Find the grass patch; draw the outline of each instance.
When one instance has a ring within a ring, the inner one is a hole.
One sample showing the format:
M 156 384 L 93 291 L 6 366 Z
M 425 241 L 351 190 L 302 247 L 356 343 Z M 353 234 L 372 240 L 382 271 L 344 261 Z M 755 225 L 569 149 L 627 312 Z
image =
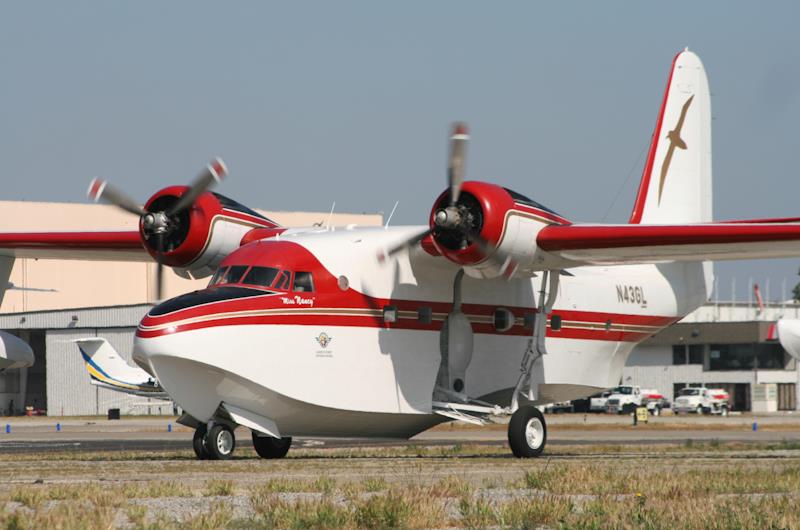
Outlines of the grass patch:
M 232 496 L 235 490 L 233 481 L 225 479 L 212 479 L 206 483 L 206 487 L 204 493 L 204 495 L 208 497 L 217 496 Z

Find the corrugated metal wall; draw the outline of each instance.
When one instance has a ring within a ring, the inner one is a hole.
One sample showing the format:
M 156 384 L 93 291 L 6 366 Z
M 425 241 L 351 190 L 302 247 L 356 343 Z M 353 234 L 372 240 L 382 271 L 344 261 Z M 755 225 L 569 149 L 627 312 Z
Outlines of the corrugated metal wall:
M 109 408 L 119 408 L 122 414 L 172 414 L 172 407 L 168 405 L 144 406 L 152 401 L 144 397 L 134 396 L 92 385 L 77 345 L 70 341 L 81 337 L 100 336 L 107 339 L 123 358 L 130 362 L 135 327 L 123 328 L 72 329 L 48 331 L 46 337 L 47 367 L 47 384 L 48 414 L 52 416 L 97 415 L 106 415 Z

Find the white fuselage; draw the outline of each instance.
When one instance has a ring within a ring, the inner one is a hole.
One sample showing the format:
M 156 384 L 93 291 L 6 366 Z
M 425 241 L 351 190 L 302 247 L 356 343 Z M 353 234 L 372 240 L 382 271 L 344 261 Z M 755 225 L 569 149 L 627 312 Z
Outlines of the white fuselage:
M 382 265 L 376 258 L 378 251 L 420 229 L 410 228 L 343 230 L 282 235 L 281 255 L 265 256 L 265 263 L 287 263 L 287 243 L 299 249 L 302 255 L 311 255 L 338 282 L 345 276 L 348 289 L 325 293 L 266 292 L 241 306 L 216 301 L 143 319 L 133 351 L 138 363 L 149 367 L 176 402 L 200 422 L 210 420 L 223 402 L 273 420 L 283 435 L 375 436 L 408 437 L 444 419 L 432 414 L 433 392 L 441 359 L 439 330 L 452 302 L 456 265 L 418 250 Z M 551 314 L 562 316 L 561 330 L 547 329 L 546 354 L 535 364 L 536 404 L 581 398 L 618 384 L 625 361 L 634 345 L 693 310 L 707 299 L 703 263 L 576 268 L 561 276 L 558 295 Z M 542 274 L 530 279 L 492 280 L 463 279 L 463 310 L 474 327 L 474 352 L 466 374 L 466 395 L 507 406 L 532 332 L 525 315 L 534 311 Z M 495 308 L 511 308 L 516 326 L 504 334 L 494 329 L 492 315 Z M 398 307 L 397 322 L 383 323 L 384 306 Z M 418 307 L 432 307 L 431 325 L 420 324 Z M 298 257 L 297 271 L 311 268 Z

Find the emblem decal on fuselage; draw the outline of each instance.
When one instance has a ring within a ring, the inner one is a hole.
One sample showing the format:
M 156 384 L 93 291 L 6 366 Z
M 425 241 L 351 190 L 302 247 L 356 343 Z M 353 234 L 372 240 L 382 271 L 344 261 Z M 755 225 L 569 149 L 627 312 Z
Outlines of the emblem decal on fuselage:
M 327 347 L 330 343 L 332 340 L 332 338 L 324 332 L 323 332 L 318 335 L 315 339 L 318 343 L 323 349 Z
M 322 332 L 314 338 L 321 348 L 315 352 L 317 357 L 333 357 L 333 352 L 328 347 L 332 341 L 332 337 L 325 333 L 326 332 Z
M 663 189 L 670 164 L 676 147 L 686 151 L 687 147 L 685 142 L 680 136 L 688 109 L 695 95 L 691 95 L 683 105 L 679 119 L 674 129 L 667 134 L 667 139 L 671 142 L 663 162 L 661 169 L 658 196 L 658 203 L 660 204 Z

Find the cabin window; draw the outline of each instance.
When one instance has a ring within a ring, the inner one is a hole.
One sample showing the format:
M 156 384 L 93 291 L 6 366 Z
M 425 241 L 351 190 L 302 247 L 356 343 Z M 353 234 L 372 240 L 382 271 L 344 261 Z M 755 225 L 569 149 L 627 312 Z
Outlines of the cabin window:
M 239 282 L 246 271 L 247 271 L 248 267 L 247 265 L 241 265 L 239 266 L 231 266 L 227 271 L 227 272 L 220 283 L 234 284 Z
M 209 286 L 212 286 L 218 284 L 224 276 L 228 269 L 228 267 L 224 267 L 222 268 L 218 268 L 214 275 L 212 277 L 209 283 Z
M 384 306 L 383 311 L 383 318 L 384 322 L 389 323 L 393 323 L 397 321 L 398 313 L 396 306 Z
M 314 290 L 312 274 L 309 272 L 296 272 L 294 278 L 293 290 L 297 292 L 313 292 Z
M 562 325 L 562 317 L 559 315 L 551 315 L 550 320 L 550 325 L 552 330 L 554 331 L 558 331 L 561 329 Z
M 432 311 L 431 307 L 420 307 L 418 310 L 418 319 L 421 323 L 426 324 L 432 324 Z
M 271 286 L 279 272 L 279 269 L 270 267 L 253 266 L 242 281 L 243 284 L 267 287 Z
M 505 308 L 497 308 L 494 313 L 494 326 L 497 331 L 501 332 L 505 332 L 511 329 L 515 323 L 515 316 L 511 311 Z
M 523 319 L 524 317 L 524 327 L 527 329 L 533 330 L 535 322 L 535 314 L 533 313 L 525 313 Z
M 281 271 L 279 275 L 274 284 L 274 288 L 281 290 L 288 290 L 290 284 L 291 274 L 287 271 Z

